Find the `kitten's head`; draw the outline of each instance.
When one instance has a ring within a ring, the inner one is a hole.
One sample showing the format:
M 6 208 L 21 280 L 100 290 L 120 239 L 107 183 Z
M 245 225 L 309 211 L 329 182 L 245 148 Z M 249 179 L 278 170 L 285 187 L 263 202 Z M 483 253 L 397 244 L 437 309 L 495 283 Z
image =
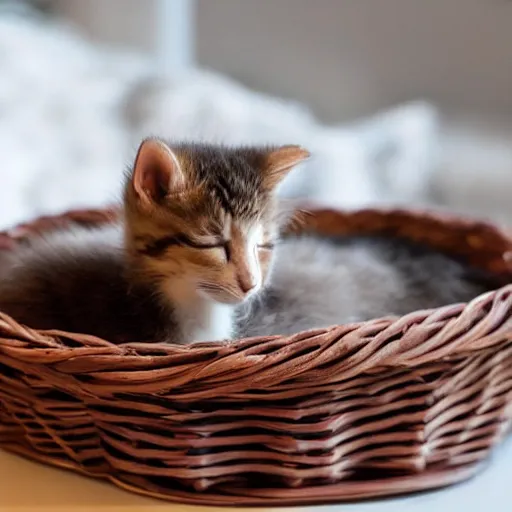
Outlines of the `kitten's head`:
M 240 148 L 228 148 L 215 145 L 184 144 L 170 145 L 158 139 L 147 139 L 141 145 L 125 191 L 126 244 L 132 265 L 165 292 L 168 287 L 182 287 L 215 301 L 225 303 L 239 303 L 260 288 L 264 282 L 271 261 L 273 244 L 280 228 L 276 197 L 276 187 L 292 168 L 310 155 L 307 151 L 297 146 L 286 146 L 275 148 L 246 147 Z

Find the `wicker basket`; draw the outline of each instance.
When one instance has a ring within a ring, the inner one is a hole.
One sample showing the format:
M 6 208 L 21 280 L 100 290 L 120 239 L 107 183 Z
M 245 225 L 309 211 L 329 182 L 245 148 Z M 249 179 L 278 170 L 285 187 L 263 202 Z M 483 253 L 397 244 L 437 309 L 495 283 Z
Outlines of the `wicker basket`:
M 118 346 L 97 338 L 55 331 L 39 332 L 17 324 L 13 319 L 0 314 L 0 446 L 36 460 L 106 479 L 135 492 L 189 503 L 273 505 L 316 503 L 397 494 L 447 485 L 471 477 L 509 429 L 512 415 L 512 240 L 489 225 L 402 211 L 367 211 L 347 214 L 316 210 L 302 228 L 325 233 L 380 233 L 405 236 L 468 258 L 472 263 L 490 269 L 503 279 L 504 286 L 465 305 L 454 305 L 392 318 L 299 333 L 290 337 L 246 339 L 235 342 L 174 346 L 134 343 Z M 81 211 L 54 218 L 46 218 L 0 235 L 0 246 L 7 249 L 37 231 L 71 223 L 98 223 L 111 220 L 116 212 Z

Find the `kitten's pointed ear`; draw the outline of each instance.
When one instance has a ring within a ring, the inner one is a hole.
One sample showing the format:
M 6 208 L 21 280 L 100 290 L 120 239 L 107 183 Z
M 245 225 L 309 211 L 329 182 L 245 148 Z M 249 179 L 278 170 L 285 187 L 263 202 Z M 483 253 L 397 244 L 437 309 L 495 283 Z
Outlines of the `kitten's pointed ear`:
M 158 203 L 168 195 L 174 193 L 181 191 L 185 188 L 185 177 L 177 157 L 173 151 L 163 142 L 157 139 L 145 139 L 140 146 L 135 161 L 132 177 L 132 184 L 135 191 L 139 198 L 147 202 Z
M 310 157 L 310 152 L 298 145 L 287 145 L 276 149 L 270 152 L 267 156 L 264 180 L 267 187 L 272 188 L 278 185 L 293 168 L 297 165 Z

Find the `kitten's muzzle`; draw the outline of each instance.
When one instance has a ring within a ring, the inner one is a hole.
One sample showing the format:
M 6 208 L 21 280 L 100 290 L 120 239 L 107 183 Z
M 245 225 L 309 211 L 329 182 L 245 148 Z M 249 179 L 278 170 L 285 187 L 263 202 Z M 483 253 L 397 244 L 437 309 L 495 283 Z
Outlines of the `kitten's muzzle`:
M 215 285 L 208 283 L 201 283 L 199 286 L 200 291 L 209 298 L 220 303 L 231 304 L 235 304 L 240 303 L 247 299 L 251 295 L 256 292 L 259 287 L 257 283 L 245 284 L 245 290 L 240 286 L 236 289 Z

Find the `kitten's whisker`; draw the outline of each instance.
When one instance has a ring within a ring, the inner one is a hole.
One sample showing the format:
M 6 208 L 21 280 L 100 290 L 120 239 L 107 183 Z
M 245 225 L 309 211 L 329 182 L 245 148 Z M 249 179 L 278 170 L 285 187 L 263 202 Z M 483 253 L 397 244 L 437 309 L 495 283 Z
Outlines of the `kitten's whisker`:
M 210 291 L 218 293 L 224 292 L 228 293 L 232 295 L 239 295 L 239 291 L 233 287 L 230 287 L 225 285 L 214 283 L 206 282 L 200 284 L 200 288 L 201 288 L 206 291 Z

